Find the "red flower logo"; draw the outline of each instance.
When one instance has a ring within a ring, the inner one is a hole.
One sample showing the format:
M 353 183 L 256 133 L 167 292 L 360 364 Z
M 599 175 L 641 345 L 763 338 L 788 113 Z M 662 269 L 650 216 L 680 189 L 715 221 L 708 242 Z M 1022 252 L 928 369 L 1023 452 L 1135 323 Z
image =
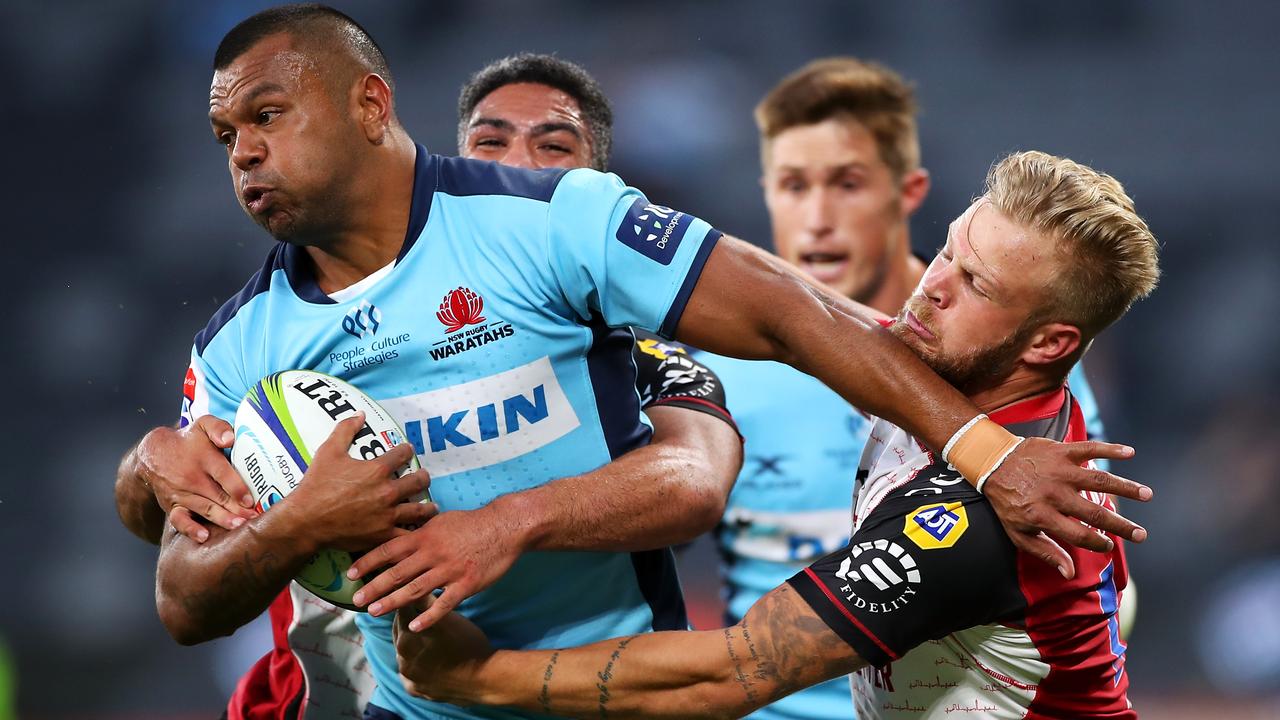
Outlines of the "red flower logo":
M 445 295 L 436 314 L 437 319 L 446 326 L 446 333 L 452 333 L 469 324 L 477 324 L 486 320 L 481 314 L 484 306 L 483 298 L 467 288 L 459 287 Z

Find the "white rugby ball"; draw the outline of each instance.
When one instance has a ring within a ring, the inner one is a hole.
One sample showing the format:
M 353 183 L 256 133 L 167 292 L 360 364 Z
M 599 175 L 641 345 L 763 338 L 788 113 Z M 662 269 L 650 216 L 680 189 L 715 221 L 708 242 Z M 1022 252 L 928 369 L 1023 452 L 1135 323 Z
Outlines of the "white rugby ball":
M 390 414 L 364 393 L 343 380 L 315 371 L 293 370 L 270 374 L 255 385 L 247 394 L 237 410 L 234 426 L 235 438 L 230 460 L 250 489 L 258 509 L 264 512 L 298 487 L 317 449 L 326 441 L 337 423 L 363 410 L 367 422 L 352 443 L 348 453 L 355 459 L 372 459 L 406 440 L 403 432 Z M 344 575 L 359 554 L 328 548 L 317 553 L 294 579 L 298 584 L 332 604 L 356 611 L 365 611 L 352 603 L 352 595 L 363 586 L 364 580 L 351 581 Z M 398 474 L 402 477 L 420 467 L 416 455 Z M 429 493 L 424 492 L 419 501 L 430 501 Z

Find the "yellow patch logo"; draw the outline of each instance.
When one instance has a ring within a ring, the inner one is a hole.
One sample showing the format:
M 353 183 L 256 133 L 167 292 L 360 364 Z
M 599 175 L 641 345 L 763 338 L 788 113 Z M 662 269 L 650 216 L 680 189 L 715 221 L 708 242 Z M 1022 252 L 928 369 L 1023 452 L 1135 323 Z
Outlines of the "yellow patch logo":
M 686 354 L 684 348 L 663 343 L 653 339 L 645 339 L 639 341 L 637 344 L 641 351 L 662 360 L 667 360 L 674 354 Z
M 967 515 L 962 502 L 936 503 L 919 507 L 906 517 L 904 533 L 915 545 L 922 549 L 938 549 L 952 547 L 969 527 Z

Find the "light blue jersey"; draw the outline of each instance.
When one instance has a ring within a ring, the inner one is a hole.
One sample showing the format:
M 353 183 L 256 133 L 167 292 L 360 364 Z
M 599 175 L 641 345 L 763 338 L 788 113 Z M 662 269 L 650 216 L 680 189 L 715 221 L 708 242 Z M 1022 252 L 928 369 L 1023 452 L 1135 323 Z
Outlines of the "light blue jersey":
M 314 283 L 304 251 L 283 243 L 272 249 L 265 266 L 196 338 L 183 415 L 190 419 L 209 412 L 230 422 L 245 391 L 268 373 L 296 367 L 338 375 L 369 393 L 398 419 L 432 477 L 432 495 L 443 510 L 477 509 L 496 497 L 595 469 L 648 440 L 651 431 L 641 413 L 631 349 L 631 325 L 670 336 L 719 233 L 692 216 L 653 204 L 614 177 L 589 170 L 530 172 L 482 162 L 432 156 L 419 147 L 409 232 L 395 265 L 387 275 L 345 302 L 333 302 Z M 626 634 L 688 627 L 670 551 L 527 553 L 495 585 L 464 602 L 459 610 L 476 622 L 499 648 L 569 647 Z M 357 619 L 378 687 L 372 703 L 405 717 L 526 717 L 521 713 L 497 709 L 465 710 L 410 698 L 398 678 L 389 617 Z
M 852 521 L 852 501 L 858 463 L 872 423 L 817 380 L 786 365 L 765 361 L 747 361 L 700 352 L 697 357 L 720 377 L 729 399 L 729 408 L 744 439 L 744 463 L 716 536 L 721 555 L 727 623 L 737 623 L 760 597 L 822 557 L 847 545 Z M 779 700 L 749 716 L 764 719 L 848 720 L 856 715 L 847 677 L 834 679 Z M 1068 378 L 1074 394 L 1080 397 L 1090 436 L 1101 436 L 1101 419 L 1079 365 Z

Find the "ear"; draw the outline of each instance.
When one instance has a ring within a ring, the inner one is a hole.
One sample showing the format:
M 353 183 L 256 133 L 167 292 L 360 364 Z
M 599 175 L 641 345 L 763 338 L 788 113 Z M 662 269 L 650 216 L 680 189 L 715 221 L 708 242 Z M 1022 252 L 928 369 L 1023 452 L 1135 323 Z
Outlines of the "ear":
M 382 144 L 390 127 L 394 121 L 392 90 L 383 78 L 376 74 L 371 73 L 366 75 L 353 88 L 354 111 L 356 120 L 363 130 L 369 142 L 376 145 Z
M 1072 355 L 1080 346 L 1082 337 L 1080 330 L 1076 326 L 1062 323 L 1050 323 L 1040 327 L 1031 337 L 1028 345 L 1021 355 L 1021 360 L 1030 366 L 1047 366 L 1058 362 Z
M 901 206 L 903 210 L 904 216 L 909 216 L 915 212 L 923 202 L 931 186 L 931 178 L 927 169 L 919 168 L 906 174 L 901 182 Z

